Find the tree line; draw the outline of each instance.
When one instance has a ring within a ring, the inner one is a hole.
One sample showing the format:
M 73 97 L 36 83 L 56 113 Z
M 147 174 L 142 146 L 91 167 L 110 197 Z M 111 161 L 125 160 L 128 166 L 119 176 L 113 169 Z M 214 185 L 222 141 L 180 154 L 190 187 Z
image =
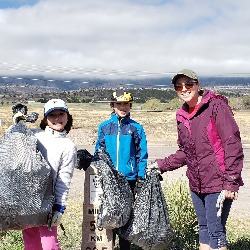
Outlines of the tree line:
M 39 92 L 22 92 L 19 90 L 8 92 L 0 93 L 0 101 L 1 105 L 8 104 L 12 104 L 20 102 L 25 104 L 29 101 L 33 101 L 37 102 L 46 103 L 49 99 L 54 98 L 59 98 L 64 100 L 68 103 L 94 103 L 100 101 L 106 101 L 110 100 L 112 93 L 116 90 L 112 88 L 88 88 L 86 89 L 82 89 L 70 91 L 61 91 Z M 176 97 L 176 93 L 173 89 L 167 88 L 168 89 L 152 88 L 128 88 L 127 91 L 131 92 L 134 97 L 134 102 L 144 104 L 142 107 L 144 109 L 152 109 L 157 110 L 172 109 L 176 109 L 181 106 L 181 101 Z M 231 107 L 236 110 L 243 109 L 250 109 L 250 95 L 243 92 L 227 92 L 218 90 L 217 93 L 225 95 L 228 99 Z

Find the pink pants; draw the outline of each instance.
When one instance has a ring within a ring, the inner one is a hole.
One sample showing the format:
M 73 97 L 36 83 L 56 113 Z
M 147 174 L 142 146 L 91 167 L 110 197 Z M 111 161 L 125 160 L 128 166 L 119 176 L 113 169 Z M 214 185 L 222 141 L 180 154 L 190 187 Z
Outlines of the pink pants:
M 23 239 L 24 245 L 24 250 L 61 250 L 57 237 L 57 227 L 52 227 L 52 231 L 51 231 L 46 227 L 48 226 L 41 226 L 39 227 L 35 227 L 29 228 L 22 230 Z

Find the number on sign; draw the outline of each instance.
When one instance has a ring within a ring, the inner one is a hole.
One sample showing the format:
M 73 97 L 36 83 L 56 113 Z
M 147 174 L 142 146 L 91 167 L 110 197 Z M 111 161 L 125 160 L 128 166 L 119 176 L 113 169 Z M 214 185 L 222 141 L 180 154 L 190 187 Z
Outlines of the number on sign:
M 96 231 L 94 230 L 98 229 L 98 231 L 102 231 L 104 229 L 101 227 L 96 227 L 96 222 L 94 221 L 90 221 L 90 231 Z

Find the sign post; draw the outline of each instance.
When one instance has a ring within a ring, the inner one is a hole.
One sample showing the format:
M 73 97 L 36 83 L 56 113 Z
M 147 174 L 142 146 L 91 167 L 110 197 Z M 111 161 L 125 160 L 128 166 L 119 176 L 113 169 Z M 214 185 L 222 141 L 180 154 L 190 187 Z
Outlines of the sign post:
M 100 195 L 102 195 L 102 190 L 99 182 L 99 178 L 95 169 L 90 164 L 90 166 L 85 173 L 84 194 L 83 212 L 82 235 L 82 243 L 81 250 L 114 250 L 113 234 L 113 230 L 106 229 L 97 227 L 97 219 L 100 202 Z

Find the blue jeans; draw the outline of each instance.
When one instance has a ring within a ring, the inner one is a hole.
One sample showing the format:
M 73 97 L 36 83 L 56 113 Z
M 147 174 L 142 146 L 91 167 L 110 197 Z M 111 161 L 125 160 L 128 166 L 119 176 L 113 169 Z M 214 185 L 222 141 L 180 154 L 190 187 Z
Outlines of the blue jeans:
M 202 194 L 191 191 L 191 196 L 198 221 L 199 227 L 199 241 L 200 243 L 209 245 L 211 249 L 216 249 L 224 247 L 227 245 L 226 234 L 226 227 L 225 227 L 232 203 L 232 200 L 228 199 L 225 200 L 223 206 L 221 217 L 217 217 L 217 210 L 216 205 L 217 199 L 220 193 Z

